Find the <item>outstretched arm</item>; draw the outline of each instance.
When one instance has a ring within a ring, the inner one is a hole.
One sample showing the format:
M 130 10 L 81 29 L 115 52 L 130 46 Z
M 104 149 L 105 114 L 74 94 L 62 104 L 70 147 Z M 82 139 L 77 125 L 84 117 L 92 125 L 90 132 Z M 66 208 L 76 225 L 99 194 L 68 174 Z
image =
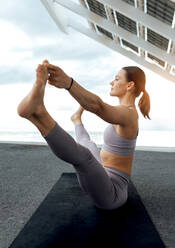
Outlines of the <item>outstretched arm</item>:
M 84 109 L 93 113 L 96 113 L 99 107 L 100 102 L 101 98 L 97 95 L 89 91 L 84 88 L 74 80 L 74 81 L 69 91 L 69 92 L 79 103 Z M 69 86 L 71 81 L 69 78 L 69 83 L 68 88 Z
M 85 110 L 95 113 L 99 108 L 101 100 L 101 98 L 97 95 L 89 91 L 84 88 L 74 80 L 72 85 L 70 89 L 69 89 L 69 93 L 74 97 Z M 71 79 L 60 67 L 47 63 L 44 65 L 46 65 L 50 74 L 49 79 L 48 77 L 49 82 L 48 83 L 55 86 L 55 87 L 62 88 L 69 88 L 72 80 Z

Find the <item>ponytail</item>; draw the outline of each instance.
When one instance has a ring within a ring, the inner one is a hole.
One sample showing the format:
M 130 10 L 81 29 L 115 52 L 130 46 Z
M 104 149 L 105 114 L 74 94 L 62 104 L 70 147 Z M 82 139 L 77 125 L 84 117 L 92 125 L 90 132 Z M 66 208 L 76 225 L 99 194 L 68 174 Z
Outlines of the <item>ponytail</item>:
M 134 82 L 135 86 L 134 95 L 136 97 L 138 97 L 143 90 L 143 92 L 142 96 L 140 99 L 138 103 L 139 108 L 145 119 L 145 115 L 148 119 L 152 120 L 151 119 L 149 116 L 150 108 L 150 97 L 148 93 L 145 89 L 146 80 L 146 76 L 143 70 L 140 68 L 136 66 L 128 66 L 126 67 L 122 67 L 126 72 L 126 81 L 129 82 Z
M 149 118 L 150 106 L 150 97 L 147 91 L 145 90 L 144 89 L 142 96 L 139 101 L 138 105 L 142 114 L 143 114 L 143 115 L 145 119 L 145 116 L 149 119 L 151 120 L 150 116 Z

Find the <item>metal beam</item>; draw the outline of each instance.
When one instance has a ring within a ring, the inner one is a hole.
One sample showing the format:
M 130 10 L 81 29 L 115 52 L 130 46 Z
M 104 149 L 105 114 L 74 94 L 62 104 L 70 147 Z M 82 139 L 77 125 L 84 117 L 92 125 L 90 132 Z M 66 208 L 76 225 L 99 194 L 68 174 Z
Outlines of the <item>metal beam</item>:
M 60 21 L 59 19 L 54 11 L 54 7 L 52 2 L 51 4 L 49 0 L 40 0 L 45 7 L 51 17 L 55 22 L 59 29 L 61 29 L 62 32 L 66 34 L 68 34 L 67 30 L 66 29 L 62 23 L 61 19 Z
M 172 54 L 167 54 L 166 52 L 159 48 L 151 44 L 146 41 L 141 37 L 138 37 L 130 32 L 121 28 L 115 24 L 108 20 L 92 12 L 86 8 L 69 0 L 55 0 L 55 2 L 72 11 L 84 18 L 85 18 L 97 24 L 102 27 L 108 31 L 117 35 L 131 43 L 150 53 L 161 60 L 165 61 L 169 64 L 171 65 L 175 65 L 175 56 Z M 117 4 L 118 2 L 118 0 L 117 0 Z M 127 8 L 130 9 L 130 8 L 131 7 Z

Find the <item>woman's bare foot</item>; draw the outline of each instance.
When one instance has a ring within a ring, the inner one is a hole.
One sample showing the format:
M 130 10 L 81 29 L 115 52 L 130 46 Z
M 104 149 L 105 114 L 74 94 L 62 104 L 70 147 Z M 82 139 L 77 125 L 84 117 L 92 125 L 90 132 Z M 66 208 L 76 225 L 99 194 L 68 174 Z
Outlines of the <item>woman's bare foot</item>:
M 44 64 L 39 64 L 36 70 L 36 80 L 31 90 L 27 95 L 27 96 L 22 99 L 17 108 L 17 112 L 21 117 L 29 119 L 30 117 L 34 115 L 36 116 L 42 113 L 46 110 L 44 104 L 44 99 L 45 87 L 47 82 L 48 76 L 48 71 L 46 66 L 48 62 L 48 60 L 44 60 L 43 63 Z
M 45 110 L 44 101 L 44 95 L 46 83 L 41 80 L 36 80 L 31 90 L 22 100 L 19 104 L 17 108 L 17 112 L 21 117 L 29 119 L 32 115 L 38 115 L 41 113 Z
M 80 106 L 76 112 L 72 115 L 70 119 L 71 119 L 71 121 L 75 124 L 82 123 L 81 118 L 81 116 L 84 110 L 84 109 L 80 104 Z

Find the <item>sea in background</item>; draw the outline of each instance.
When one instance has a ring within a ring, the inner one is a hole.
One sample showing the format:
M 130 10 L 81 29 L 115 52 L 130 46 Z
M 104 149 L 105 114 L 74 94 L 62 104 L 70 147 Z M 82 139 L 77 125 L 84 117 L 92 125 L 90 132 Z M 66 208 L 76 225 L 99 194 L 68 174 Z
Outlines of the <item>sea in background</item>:
M 171 131 L 149 130 L 139 130 L 139 134 L 137 139 L 136 146 L 147 146 L 154 147 L 152 146 L 159 147 L 175 147 L 175 131 Z M 0 133 L 0 142 L 23 142 L 46 143 L 45 139 L 42 137 L 39 131 L 24 131 L 17 129 L 19 130 L 1 130 Z M 97 145 L 101 146 L 103 143 L 103 132 L 96 132 L 88 131 L 89 134 L 91 138 Z M 75 132 L 73 131 L 66 130 L 75 140 Z
M 17 107 L 24 95 L 28 93 L 32 85 L 30 84 L 18 83 L 20 84 L 14 84 L 5 85 L 0 87 L 0 103 L 2 107 L 0 110 L 1 117 L 0 128 L 0 142 L 33 143 L 38 143 L 46 144 L 45 140 L 42 136 L 37 128 L 29 121 L 24 118 L 21 118 L 17 113 Z M 136 147 L 160 147 L 175 148 L 175 118 L 170 109 L 165 106 L 170 106 L 171 101 L 167 103 L 169 97 L 166 102 L 167 105 L 163 104 L 161 106 L 163 94 L 158 97 L 152 101 L 152 107 L 150 115 L 152 120 L 145 119 L 138 108 L 139 120 L 139 134 L 137 138 Z M 75 139 L 74 125 L 70 120 L 71 115 L 78 109 L 79 105 L 75 99 L 70 97 L 65 91 L 57 91 L 49 85 L 45 95 L 45 102 L 46 108 L 49 113 L 59 125 Z M 103 134 L 105 129 L 108 125 L 108 123 L 89 111 L 85 111 L 82 117 L 82 120 L 91 138 L 97 145 L 101 146 L 103 143 Z M 114 98 L 112 98 L 106 94 L 100 93 L 100 97 L 113 106 L 116 104 Z M 136 106 L 138 106 L 138 100 L 137 98 Z M 174 88 L 170 91 L 173 92 Z

